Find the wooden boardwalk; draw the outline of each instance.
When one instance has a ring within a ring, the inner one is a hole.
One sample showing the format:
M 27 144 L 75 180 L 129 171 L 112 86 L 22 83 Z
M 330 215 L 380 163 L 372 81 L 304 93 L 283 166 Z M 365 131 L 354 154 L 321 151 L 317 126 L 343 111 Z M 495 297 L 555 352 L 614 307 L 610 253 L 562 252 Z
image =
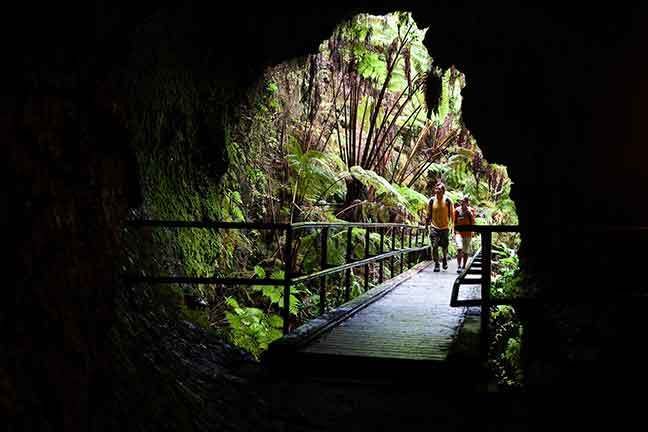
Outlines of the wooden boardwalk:
M 311 343 L 298 351 L 306 353 L 326 354 L 340 356 L 353 356 L 394 359 L 445 361 L 449 351 L 466 314 L 466 308 L 448 306 L 453 283 L 457 276 L 456 269 L 456 261 L 449 262 L 449 268 L 440 272 L 433 272 L 433 264 L 428 262 L 407 280 L 397 286 L 383 297 L 360 311 Z
M 449 368 L 449 355 L 460 360 L 454 365 L 465 364 L 463 355 L 454 355 L 456 343 L 467 316 L 478 323 L 479 308 L 450 307 L 450 297 L 453 284 L 457 276 L 454 259 L 445 271 L 433 272 L 433 262 L 422 262 L 406 272 L 370 290 L 361 296 L 320 317 L 310 321 L 272 344 L 268 352 L 268 363 L 277 369 L 294 374 L 297 370 L 307 374 L 320 374 L 340 377 L 340 370 L 350 376 L 383 376 L 409 374 L 408 377 L 425 376 L 430 367 Z M 479 286 L 462 285 L 460 295 L 461 299 L 479 298 Z

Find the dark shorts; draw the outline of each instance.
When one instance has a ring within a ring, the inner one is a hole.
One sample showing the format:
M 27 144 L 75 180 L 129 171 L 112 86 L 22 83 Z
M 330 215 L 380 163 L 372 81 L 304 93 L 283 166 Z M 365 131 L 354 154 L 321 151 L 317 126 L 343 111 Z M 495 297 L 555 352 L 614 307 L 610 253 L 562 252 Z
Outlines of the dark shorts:
M 439 229 L 431 228 L 431 242 L 434 247 L 438 247 L 439 246 L 445 249 L 448 248 L 449 242 L 449 229 Z

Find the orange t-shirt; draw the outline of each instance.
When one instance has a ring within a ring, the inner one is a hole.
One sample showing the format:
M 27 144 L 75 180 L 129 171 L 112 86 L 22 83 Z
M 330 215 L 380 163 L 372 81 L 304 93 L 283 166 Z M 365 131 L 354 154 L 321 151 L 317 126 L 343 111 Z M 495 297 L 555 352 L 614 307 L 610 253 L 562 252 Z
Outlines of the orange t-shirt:
M 473 225 L 475 219 L 474 210 L 470 207 L 468 207 L 466 212 L 463 211 L 462 207 L 458 207 L 455 211 L 454 217 L 456 226 L 467 225 Z M 463 231 L 459 234 L 463 237 L 467 237 L 468 238 L 472 237 L 472 232 Z

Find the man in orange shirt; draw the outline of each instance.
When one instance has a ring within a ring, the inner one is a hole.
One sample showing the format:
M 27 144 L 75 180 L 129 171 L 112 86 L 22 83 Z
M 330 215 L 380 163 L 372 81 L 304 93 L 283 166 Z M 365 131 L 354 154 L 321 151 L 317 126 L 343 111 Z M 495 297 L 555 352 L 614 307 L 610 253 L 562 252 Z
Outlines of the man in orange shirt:
M 449 241 L 449 231 L 450 225 L 453 220 L 454 208 L 451 199 L 445 196 L 445 185 L 439 181 L 435 187 L 435 195 L 430 200 L 428 204 L 428 215 L 426 219 L 426 225 L 431 225 L 431 234 L 433 258 L 435 263 L 434 270 L 436 272 L 440 271 L 439 266 L 439 260 L 438 247 L 441 246 L 443 253 L 443 270 L 447 269 L 447 253 Z
M 471 251 L 472 232 L 457 232 L 455 229 L 455 240 L 457 248 L 457 260 L 458 264 L 457 273 L 461 273 L 462 269 L 464 269 Z M 460 206 L 455 209 L 454 217 L 455 227 L 463 225 L 474 225 L 475 218 L 473 209 L 469 205 L 469 196 L 464 196 L 461 201 Z

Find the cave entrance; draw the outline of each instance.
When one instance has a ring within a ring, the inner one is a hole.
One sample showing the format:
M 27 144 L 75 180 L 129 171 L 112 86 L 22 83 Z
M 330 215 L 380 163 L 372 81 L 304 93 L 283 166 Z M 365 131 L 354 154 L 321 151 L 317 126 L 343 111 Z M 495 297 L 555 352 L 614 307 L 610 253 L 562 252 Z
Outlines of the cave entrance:
M 149 182 L 149 197 L 157 197 L 157 205 L 148 206 L 153 212 L 192 215 L 234 224 L 249 221 L 270 224 L 329 223 L 365 223 L 417 225 L 426 223 L 429 202 L 436 185 L 443 182 L 451 213 L 466 211 L 458 204 L 468 198 L 472 223 L 484 225 L 517 225 L 517 214 L 509 193 L 512 183 L 505 166 L 488 162 L 462 117 L 462 91 L 469 79 L 455 67 L 443 69 L 436 65 L 423 44 L 426 30 L 419 28 L 409 13 L 399 12 L 382 16 L 360 14 L 337 27 L 329 39 L 323 41 L 316 53 L 268 68 L 227 125 L 226 152 L 231 163 L 217 185 L 202 172 L 209 172 L 209 156 L 201 153 L 190 159 L 183 150 L 191 125 L 181 113 L 169 116 L 171 126 L 160 135 L 175 145 L 168 146 L 169 156 L 159 152 L 152 156 L 172 163 L 179 176 L 174 181 Z M 302 230 L 291 244 L 290 271 L 285 271 L 287 234 L 248 227 L 219 231 L 214 235 L 178 233 L 174 240 L 184 260 L 173 262 L 172 267 L 185 266 L 177 272 L 189 275 L 212 275 L 214 266 L 218 275 L 279 280 L 289 273 L 308 275 L 344 261 L 349 255 L 345 231 L 323 237 L 322 230 Z M 183 286 L 184 297 L 199 297 L 209 305 L 198 310 L 184 308 L 186 316 L 197 323 L 220 331 L 232 342 L 259 356 L 290 321 L 296 326 L 321 313 L 321 287 L 316 280 L 293 285 L 287 294 L 280 283 L 226 288 L 214 280 L 201 283 Z M 509 291 L 517 275 L 518 234 L 494 233 L 492 243 L 494 250 L 493 283 L 496 290 Z M 372 288 L 396 272 L 382 273 L 377 265 L 369 265 L 351 270 L 349 283 L 329 279 L 332 285 L 345 288 L 329 306 L 338 306 L 342 301 Z M 351 251 L 354 258 L 377 254 L 380 249 L 395 247 L 398 241 L 359 226 L 349 234 L 359 249 Z M 463 242 L 450 238 L 447 257 L 453 261 Z M 480 239 L 475 235 L 472 248 L 478 250 Z

